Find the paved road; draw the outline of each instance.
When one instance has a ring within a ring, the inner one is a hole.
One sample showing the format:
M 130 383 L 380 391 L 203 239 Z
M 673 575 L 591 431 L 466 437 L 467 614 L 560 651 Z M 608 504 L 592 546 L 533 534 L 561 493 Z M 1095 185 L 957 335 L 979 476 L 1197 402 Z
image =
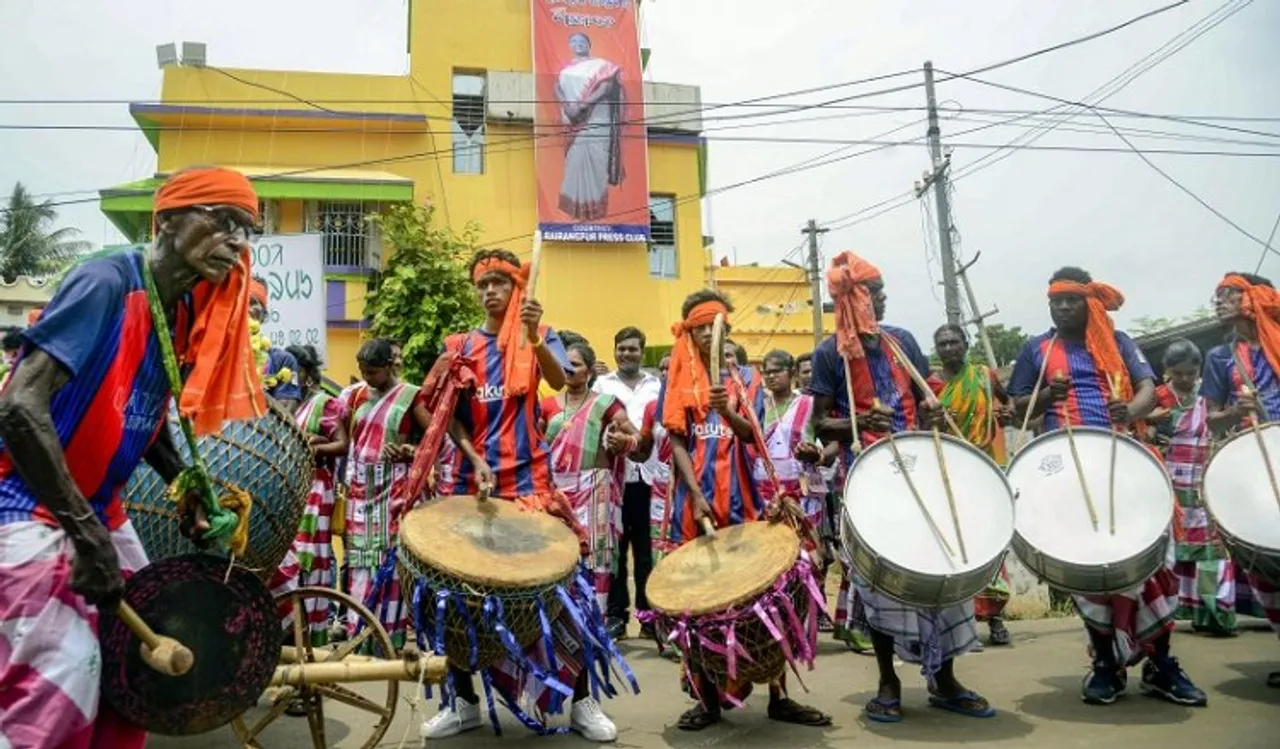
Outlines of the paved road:
M 985 694 L 1001 714 L 989 720 L 969 719 L 926 707 L 924 683 L 914 668 L 903 666 L 905 721 L 892 727 L 866 723 L 859 708 L 874 694 L 875 670 L 873 659 L 844 652 L 836 643 L 824 642 L 816 671 L 804 676 L 811 693 L 795 696 L 835 715 L 835 726 L 825 730 L 776 725 L 764 718 L 764 698 L 754 698 L 745 711 L 730 713 L 726 722 L 694 735 L 674 729 L 675 717 L 690 704 L 677 688 L 675 666 L 659 658 L 652 643 L 629 641 L 623 647 L 640 680 L 644 695 L 623 697 L 605 705 L 620 727 L 619 747 L 643 749 L 709 749 L 720 746 L 735 749 L 882 747 L 905 749 L 949 744 L 1067 749 L 1076 747 L 1128 749 L 1198 747 L 1209 749 L 1275 749 L 1280 746 L 1280 690 L 1265 687 L 1266 672 L 1280 668 L 1280 643 L 1270 630 L 1254 626 L 1234 640 L 1207 639 L 1181 631 L 1175 637 L 1175 648 L 1189 674 L 1211 695 L 1208 709 L 1186 709 L 1134 694 L 1107 708 L 1086 706 L 1079 700 L 1079 687 L 1086 661 L 1083 632 L 1075 618 L 1010 623 L 1015 647 L 991 650 L 962 659 L 957 670 L 962 680 Z M 574 735 L 532 740 L 518 724 L 504 716 L 504 737 L 495 737 L 487 728 L 447 742 L 464 749 L 588 747 L 587 743 Z M 359 747 L 368 738 L 355 712 L 338 708 L 326 717 L 331 748 Z M 311 748 L 304 719 L 282 719 L 262 739 L 266 749 Z M 228 728 L 203 736 L 181 739 L 155 738 L 151 749 L 230 749 L 237 744 Z M 408 746 L 420 746 L 408 706 L 402 703 L 396 719 L 379 746 L 396 748 L 406 728 L 410 726 Z M 367 685 L 361 689 L 372 698 L 383 694 Z

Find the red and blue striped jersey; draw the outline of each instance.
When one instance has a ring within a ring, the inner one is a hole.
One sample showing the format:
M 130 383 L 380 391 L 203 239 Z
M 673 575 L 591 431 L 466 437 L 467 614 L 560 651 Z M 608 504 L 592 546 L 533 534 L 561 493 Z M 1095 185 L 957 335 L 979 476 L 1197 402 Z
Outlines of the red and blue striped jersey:
M 455 415 L 471 437 L 473 444 L 494 473 L 493 495 L 510 499 L 552 492 L 551 464 L 548 446 L 537 426 L 541 413 L 536 389 L 520 397 L 507 396 L 504 382 L 505 360 L 497 344 L 497 336 L 477 328 L 465 334 L 451 336 L 446 342 L 447 350 L 458 352 L 472 362 L 477 381 L 476 389 L 459 400 Z M 452 494 L 475 494 L 474 468 L 459 451 L 455 465 Z M 558 334 L 547 328 L 543 333 L 544 342 L 564 367 L 568 368 L 566 353 Z
M 1257 398 L 1264 421 L 1280 418 L 1280 378 L 1271 366 L 1262 348 L 1234 337 L 1233 340 L 1210 349 L 1205 358 L 1201 383 L 1200 394 L 1208 400 L 1220 406 L 1233 405 L 1243 388 L 1251 384 L 1257 388 Z M 1244 370 L 1237 368 L 1237 357 Z
M 1064 412 L 1073 426 L 1079 425 L 1111 428 L 1112 424 L 1107 405 L 1110 400 L 1110 385 L 1105 374 L 1100 371 L 1083 341 L 1054 340 L 1055 331 L 1051 330 L 1029 340 L 1023 347 L 1015 364 L 1006 390 L 1011 397 L 1030 396 L 1036 388 L 1036 381 L 1043 366 L 1044 380 L 1039 387 L 1044 388 L 1060 373 L 1067 376 L 1071 383 L 1067 398 L 1046 411 L 1044 417 L 1044 431 L 1051 431 L 1061 427 Z M 1134 341 L 1125 333 L 1117 331 L 1115 335 L 1120 353 L 1135 389 L 1141 380 L 1154 380 L 1153 370 Z M 1046 352 L 1049 358 L 1048 364 L 1044 365 Z
M 24 333 L 24 355 L 37 347 L 59 362 L 70 374 L 70 380 L 51 398 L 50 413 L 72 477 L 99 517 L 112 530 L 127 520 L 118 495 L 157 435 L 167 413 L 170 392 L 158 340 L 153 333 L 151 316 L 141 269 L 142 255 L 130 252 L 91 260 L 71 271 L 37 323 Z M 57 525 L 16 470 L 8 450 L 0 443 L 0 524 L 34 519 Z
M 685 440 L 699 488 L 711 507 L 717 528 L 753 521 L 764 515 L 764 502 L 752 476 L 753 461 L 746 442 L 737 436 L 719 413 L 711 410 L 704 421 L 697 421 L 695 413 L 688 414 L 688 431 Z M 689 489 L 673 462 L 672 469 L 670 541 L 678 545 L 695 538 L 699 533 Z M 765 408 L 763 388 L 756 388 L 750 397 L 748 405 L 763 424 Z M 743 397 L 743 391 L 732 381 L 728 372 L 722 372 L 722 380 L 729 392 L 732 404 Z M 664 380 L 655 409 L 656 414 L 661 414 L 664 406 L 667 384 Z

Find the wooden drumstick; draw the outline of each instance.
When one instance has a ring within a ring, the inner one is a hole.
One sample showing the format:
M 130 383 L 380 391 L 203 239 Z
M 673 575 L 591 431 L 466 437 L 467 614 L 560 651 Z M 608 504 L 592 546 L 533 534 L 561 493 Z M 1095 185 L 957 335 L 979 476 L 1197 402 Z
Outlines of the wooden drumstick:
M 723 349 L 725 319 L 723 313 L 717 313 L 713 321 L 712 330 L 712 340 L 710 356 L 710 377 L 712 386 L 721 384 L 721 372 L 724 358 Z
M 954 567 L 952 559 L 954 552 L 937 525 L 930 511 L 919 493 L 910 476 L 907 466 L 900 453 L 892 432 L 890 430 L 887 439 L 896 464 L 928 526 L 947 556 L 948 562 Z M 873 404 L 873 408 L 881 408 L 880 402 L 877 398 Z
M 846 393 L 848 401 L 851 433 L 851 452 L 855 457 L 861 453 L 861 445 L 858 430 L 856 411 L 852 381 L 851 370 L 848 358 L 842 355 L 840 357 L 843 363 L 845 372 L 845 377 Z
M 536 299 L 536 287 L 539 276 L 542 245 L 542 234 L 541 230 L 535 230 L 533 237 L 533 242 L 529 270 L 529 274 L 525 290 L 525 299 Z M 524 348 L 528 343 L 528 329 L 522 326 L 521 332 L 520 347 Z
M 959 437 L 963 439 L 964 434 L 953 419 L 949 411 L 945 409 L 933 394 L 932 390 L 927 381 L 911 362 L 893 339 L 887 336 L 882 336 L 881 340 L 887 343 L 892 354 L 907 371 L 910 377 L 925 396 L 927 404 L 933 409 L 941 409 L 949 428 Z
M 193 666 L 194 656 L 191 650 L 173 638 L 159 635 L 153 631 L 129 604 L 122 601 L 117 605 L 116 614 L 121 620 L 142 642 L 140 650 L 143 661 L 152 669 L 167 676 L 180 676 L 186 674 Z
M 939 429 L 935 428 L 931 429 L 936 455 L 938 459 L 944 487 L 962 560 L 966 565 L 968 561 L 966 546 L 964 541 L 955 499 L 942 447 Z
M 699 519 L 699 523 L 705 536 L 712 537 L 716 537 L 716 530 L 713 522 L 711 518 L 704 516 Z
M 1112 536 L 1116 534 L 1115 496 L 1115 479 L 1118 445 L 1118 438 L 1120 431 L 1120 425 L 1113 425 L 1113 429 L 1111 442 L 1109 476 L 1109 529 Z M 1112 399 L 1118 401 L 1122 397 L 1121 382 L 1119 375 L 1113 374 L 1109 376 Z
M 1062 413 L 1061 417 L 1068 439 L 1069 446 L 1078 477 L 1081 485 L 1085 504 L 1094 530 L 1099 530 L 1098 518 L 1088 485 L 1074 437 L 1074 432 L 1065 402 L 1062 406 Z M 1066 377 L 1061 371 L 1057 371 L 1054 376 L 1056 380 Z
M 1257 409 L 1254 409 L 1251 428 L 1262 455 L 1275 500 L 1280 508 L 1280 483 L 1278 483 L 1276 473 L 1271 461 L 1259 423 L 1260 419 Z M 1245 386 L 1241 388 L 1243 393 L 1250 394 L 1256 394 L 1256 390 Z
M 1056 343 L 1057 337 L 1055 333 L 1050 339 L 1042 360 L 1041 366 L 1037 376 L 1031 397 L 1026 407 L 1023 420 L 1015 441 L 1014 453 L 1018 452 L 1024 444 L 1027 431 L 1033 408 L 1038 398 L 1045 376 L 1050 356 Z

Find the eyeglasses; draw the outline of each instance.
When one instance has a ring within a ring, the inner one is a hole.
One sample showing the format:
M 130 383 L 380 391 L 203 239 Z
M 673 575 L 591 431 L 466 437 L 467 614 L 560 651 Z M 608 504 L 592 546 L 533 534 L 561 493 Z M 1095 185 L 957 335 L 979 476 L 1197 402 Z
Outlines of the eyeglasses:
M 241 216 L 229 209 L 202 205 L 192 205 L 191 209 L 200 211 L 214 222 L 220 231 L 228 235 L 234 240 L 245 242 L 254 240 L 261 236 L 259 228 L 251 224 L 244 222 Z
M 1208 302 L 1211 304 L 1241 295 L 1243 292 L 1238 289 L 1228 287 L 1224 287 L 1216 290 L 1215 292 Z

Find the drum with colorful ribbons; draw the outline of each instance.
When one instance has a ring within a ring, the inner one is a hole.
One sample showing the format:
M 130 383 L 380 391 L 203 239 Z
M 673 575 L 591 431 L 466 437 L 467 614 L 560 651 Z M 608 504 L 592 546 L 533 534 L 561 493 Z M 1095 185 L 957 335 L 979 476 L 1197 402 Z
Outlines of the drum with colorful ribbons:
M 252 499 L 247 550 L 240 562 L 266 583 L 282 562 L 292 543 L 314 476 L 314 457 L 305 437 L 289 415 L 273 404 L 266 415 L 252 422 L 226 422 L 221 433 L 200 438 L 197 443 L 218 494 L 235 487 L 246 491 Z M 124 489 L 123 503 L 151 561 L 200 551 L 179 532 L 177 504 L 169 497 L 167 483 L 145 463 L 137 469 Z M 177 452 L 189 464 L 189 451 L 177 421 L 176 410 L 171 409 L 168 424 Z
M 1138 587 L 1165 565 L 1176 498 L 1162 462 L 1144 444 L 1106 429 L 1078 426 L 1044 434 L 1031 441 L 1016 454 L 1008 469 L 1009 480 L 1018 494 L 1016 529 L 1012 545 L 1018 557 L 1038 578 L 1060 589 L 1083 595 L 1108 595 Z
M 1014 495 L 1002 470 L 985 452 L 961 440 L 942 434 L 907 432 L 880 441 L 859 454 L 845 480 L 841 518 L 843 549 L 858 575 L 871 589 L 912 606 L 935 608 L 966 602 L 986 587 L 1000 569 L 1014 531 Z
M 1233 560 L 1246 572 L 1280 585 L 1280 483 L 1280 424 L 1272 423 L 1239 433 L 1222 443 L 1206 465 L 1203 476 L 1201 498 Z
M 689 542 L 662 558 L 647 581 L 646 594 L 652 610 L 645 618 L 653 622 L 661 638 L 683 651 L 686 674 L 692 676 L 695 668 L 717 680 L 739 683 L 769 683 L 800 663 L 812 668 L 816 648 L 818 616 L 826 606 L 809 557 L 801 552 L 801 542 L 794 529 L 783 523 L 755 522 L 725 528 Z

